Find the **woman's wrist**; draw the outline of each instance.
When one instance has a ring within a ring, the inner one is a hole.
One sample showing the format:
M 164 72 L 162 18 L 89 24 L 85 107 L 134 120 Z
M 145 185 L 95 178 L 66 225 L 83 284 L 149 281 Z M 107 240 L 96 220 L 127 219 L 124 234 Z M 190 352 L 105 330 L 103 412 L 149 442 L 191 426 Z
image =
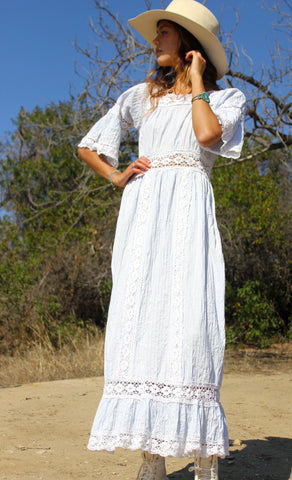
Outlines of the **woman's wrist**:
M 190 78 L 192 86 L 192 88 L 199 88 L 203 87 L 204 89 L 203 77 L 199 72 L 195 72 L 190 74 Z
M 121 173 L 121 171 L 117 169 L 114 170 L 110 172 L 112 173 L 110 173 L 108 178 L 110 183 L 114 186 L 117 186 L 117 184 L 113 182 L 113 176 L 117 174 L 117 173 Z
M 193 102 L 197 100 L 202 100 L 206 102 L 206 103 L 210 103 L 210 98 L 207 92 L 203 91 L 205 92 L 200 93 L 196 95 L 192 98 L 191 103 L 195 103 Z

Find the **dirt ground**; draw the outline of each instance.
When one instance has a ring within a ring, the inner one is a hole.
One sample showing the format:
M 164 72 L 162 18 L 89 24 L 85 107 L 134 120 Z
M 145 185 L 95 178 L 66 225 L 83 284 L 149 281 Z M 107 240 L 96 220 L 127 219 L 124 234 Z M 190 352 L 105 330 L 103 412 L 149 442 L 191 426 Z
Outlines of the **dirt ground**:
M 69 480 L 74 479 L 135 480 L 140 464 L 140 453 L 118 449 L 114 455 L 98 452 L 89 452 L 86 447 L 91 425 L 103 389 L 103 377 L 98 377 L 18 385 L 0 390 L 0 480 Z M 291 355 L 269 353 L 261 355 L 231 352 L 226 356 L 224 380 L 221 392 L 221 399 L 228 420 L 230 441 L 230 456 L 219 462 L 219 472 L 220 480 L 284 480 L 292 479 L 291 469 L 292 463 L 292 390 Z M 167 472 L 170 480 L 192 480 L 193 474 L 188 472 L 188 468 L 191 464 L 191 459 L 166 458 Z

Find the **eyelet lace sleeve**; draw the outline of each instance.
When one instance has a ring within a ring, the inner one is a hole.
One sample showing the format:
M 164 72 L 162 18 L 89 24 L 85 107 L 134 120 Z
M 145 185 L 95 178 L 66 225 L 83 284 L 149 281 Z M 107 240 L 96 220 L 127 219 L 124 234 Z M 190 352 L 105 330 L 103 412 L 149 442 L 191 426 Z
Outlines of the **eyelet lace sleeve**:
M 214 92 L 211 98 L 211 107 L 222 126 L 222 138 L 220 142 L 204 149 L 228 158 L 239 158 L 241 153 L 244 137 L 244 129 L 245 107 L 246 100 L 244 94 L 239 90 L 235 88 L 230 88 L 228 89 Z
M 105 156 L 107 160 L 113 167 L 117 168 L 120 142 L 127 130 L 133 127 L 138 128 L 141 120 L 142 112 L 142 107 L 145 89 L 144 84 L 139 84 L 129 89 L 120 96 L 114 106 L 101 118 L 97 121 L 81 141 L 78 146 L 80 148 L 87 148 Z

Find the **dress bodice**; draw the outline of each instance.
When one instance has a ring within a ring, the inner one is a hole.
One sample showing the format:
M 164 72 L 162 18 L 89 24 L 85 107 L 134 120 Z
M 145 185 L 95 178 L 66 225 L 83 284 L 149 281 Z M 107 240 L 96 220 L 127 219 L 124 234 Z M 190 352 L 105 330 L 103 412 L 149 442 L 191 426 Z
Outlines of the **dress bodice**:
M 208 148 L 201 147 L 196 138 L 192 124 L 192 113 L 191 94 L 182 95 L 168 94 L 160 98 L 156 109 L 151 108 L 147 84 L 143 83 L 129 89 L 120 96 L 115 104 L 104 117 L 98 120 L 81 142 L 78 147 L 86 147 L 106 156 L 108 160 L 114 167 L 118 167 L 118 155 L 121 138 L 127 130 L 133 127 L 139 131 L 139 156 L 144 156 L 150 159 L 153 168 L 178 165 L 187 166 L 196 166 L 202 170 L 209 176 L 212 167 L 217 156 L 221 155 L 230 158 L 238 158 L 242 149 L 245 97 L 240 90 L 233 88 L 209 92 L 211 108 L 222 125 L 222 138 L 220 142 Z
M 168 94 L 160 99 L 158 106 L 155 110 L 142 116 L 139 137 L 139 156 L 144 156 L 150 159 L 153 168 L 157 168 L 171 166 L 195 166 L 209 175 L 217 155 L 211 152 L 204 150 L 199 144 L 194 133 L 192 123 L 191 94 L 182 95 Z M 150 111 L 150 101 L 148 100 L 146 106 L 146 110 Z

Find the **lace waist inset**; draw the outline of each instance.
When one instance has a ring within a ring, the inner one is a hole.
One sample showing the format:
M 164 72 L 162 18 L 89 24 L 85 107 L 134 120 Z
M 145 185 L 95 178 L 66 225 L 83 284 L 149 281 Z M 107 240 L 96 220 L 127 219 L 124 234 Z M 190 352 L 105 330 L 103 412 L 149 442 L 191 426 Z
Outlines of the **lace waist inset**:
M 210 385 L 173 385 L 148 381 L 107 381 L 104 388 L 104 397 L 152 398 L 160 401 L 190 404 L 201 402 L 208 404 L 213 404 L 219 402 L 219 393 L 218 389 Z
M 202 161 L 191 154 L 179 153 L 171 154 L 160 156 L 150 156 L 151 164 L 151 168 L 176 167 L 192 167 L 198 170 L 208 176 L 208 178 L 210 177 L 211 165 L 210 167 L 201 162 Z

